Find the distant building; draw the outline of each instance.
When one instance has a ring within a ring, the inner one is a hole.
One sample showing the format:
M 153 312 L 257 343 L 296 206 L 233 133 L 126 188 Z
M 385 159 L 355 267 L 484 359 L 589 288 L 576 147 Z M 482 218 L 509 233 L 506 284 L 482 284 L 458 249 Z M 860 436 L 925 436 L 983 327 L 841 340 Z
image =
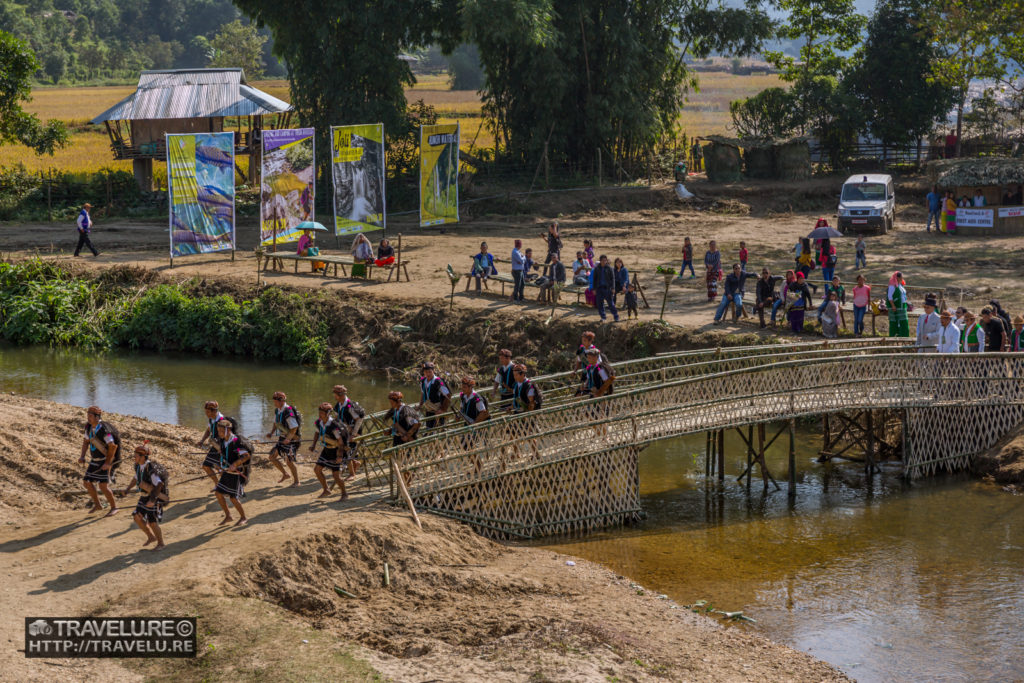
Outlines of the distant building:
M 217 132 L 235 130 L 235 155 L 250 155 L 249 169 L 258 168 L 260 131 L 265 128 L 264 116 L 281 115 L 275 118 L 273 127 L 288 127 L 293 109 L 291 105 L 246 84 L 243 70 L 239 68 L 209 68 L 205 69 L 155 70 L 142 72 L 135 92 L 92 120 L 93 124 L 105 123 L 115 160 L 131 159 L 136 180 L 144 190 L 152 189 L 153 160 L 166 161 L 165 134 L 172 133 Z

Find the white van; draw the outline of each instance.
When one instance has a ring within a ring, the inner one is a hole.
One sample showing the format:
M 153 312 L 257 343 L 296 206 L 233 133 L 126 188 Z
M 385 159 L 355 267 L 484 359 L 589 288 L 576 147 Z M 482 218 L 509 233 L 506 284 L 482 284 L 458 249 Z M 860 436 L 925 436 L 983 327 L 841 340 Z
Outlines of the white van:
M 863 174 L 848 177 L 843 186 L 838 209 L 839 230 L 845 232 L 850 230 L 855 231 L 873 229 L 885 235 L 893 227 L 895 208 L 894 189 L 892 177 L 884 174 Z

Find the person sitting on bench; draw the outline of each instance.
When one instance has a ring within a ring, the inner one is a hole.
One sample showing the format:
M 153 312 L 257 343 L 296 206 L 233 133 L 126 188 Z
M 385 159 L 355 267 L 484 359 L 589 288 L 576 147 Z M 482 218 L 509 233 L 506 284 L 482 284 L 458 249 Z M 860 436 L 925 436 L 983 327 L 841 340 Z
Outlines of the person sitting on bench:
M 353 242 L 351 250 L 353 261 L 357 263 L 369 264 L 374 262 L 373 251 L 372 246 L 364 233 L 358 233 Z
M 395 263 L 395 251 L 387 239 L 382 239 L 378 248 L 377 259 L 373 262 L 377 267 L 389 266 Z
M 488 252 L 488 246 L 486 242 L 480 243 L 480 252 L 473 257 L 473 265 L 470 274 L 476 281 L 476 291 L 481 292 L 481 282 L 487 279 L 492 275 L 496 275 L 498 271 L 494 265 L 494 260 L 493 255 Z

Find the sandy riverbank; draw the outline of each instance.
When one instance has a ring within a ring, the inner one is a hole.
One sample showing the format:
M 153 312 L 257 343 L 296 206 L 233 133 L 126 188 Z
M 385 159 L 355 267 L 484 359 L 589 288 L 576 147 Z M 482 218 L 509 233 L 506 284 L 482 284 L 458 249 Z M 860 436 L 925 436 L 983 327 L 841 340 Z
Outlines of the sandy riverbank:
M 114 681 L 165 678 L 220 680 L 369 680 L 376 673 L 393 681 L 452 680 L 848 680 L 830 666 L 756 635 L 756 627 L 728 628 L 670 603 L 599 566 L 546 551 L 493 543 L 452 522 L 426 515 L 421 533 L 403 509 L 390 507 L 360 487 L 348 502 L 315 499 L 318 488 L 306 467 L 298 489 L 279 489 L 269 471 L 257 470 L 246 505 L 252 522 L 241 530 L 216 526 L 221 517 L 205 480 L 176 486 L 163 524 L 167 547 L 158 553 L 139 550 L 143 537 L 128 518 L 134 498 L 123 499 L 127 508 L 111 519 L 88 514 L 77 484 L 80 408 L 4 394 L 0 399 L 0 453 L 0 566 L 2 603 L 12 607 L 0 613 L 0 665 L 12 680 Z M 198 614 L 201 656 L 195 660 L 26 660 L 21 653 L 25 615 L 122 614 Z M 194 430 L 111 414 L 129 446 L 149 437 L 178 482 L 193 476 L 198 457 L 178 453 L 199 436 Z M 383 562 L 391 567 L 391 587 L 383 587 Z M 333 586 L 346 587 L 357 599 L 339 598 Z

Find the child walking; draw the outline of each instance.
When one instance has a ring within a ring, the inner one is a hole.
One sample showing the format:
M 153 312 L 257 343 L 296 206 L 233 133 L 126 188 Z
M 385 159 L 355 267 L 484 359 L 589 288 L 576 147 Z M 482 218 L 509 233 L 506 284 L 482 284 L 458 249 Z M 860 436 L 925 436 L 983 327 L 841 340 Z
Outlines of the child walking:
M 695 279 L 695 272 L 692 264 L 693 258 L 693 248 L 690 237 L 685 237 L 682 249 L 683 260 L 679 275 L 680 278 L 682 278 L 688 266 L 691 274 L 690 278 Z
M 863 236 L 859 236 L 855 244 L 855 267 L 858 271 L 862 267 L 866 267 L 866 245 Z
M 739 245 L 739 262 L 741 267 L 741 271 L 746 272 L 747 263 L 748 257 L 748 252 L 745 241 L 741 241 Z

